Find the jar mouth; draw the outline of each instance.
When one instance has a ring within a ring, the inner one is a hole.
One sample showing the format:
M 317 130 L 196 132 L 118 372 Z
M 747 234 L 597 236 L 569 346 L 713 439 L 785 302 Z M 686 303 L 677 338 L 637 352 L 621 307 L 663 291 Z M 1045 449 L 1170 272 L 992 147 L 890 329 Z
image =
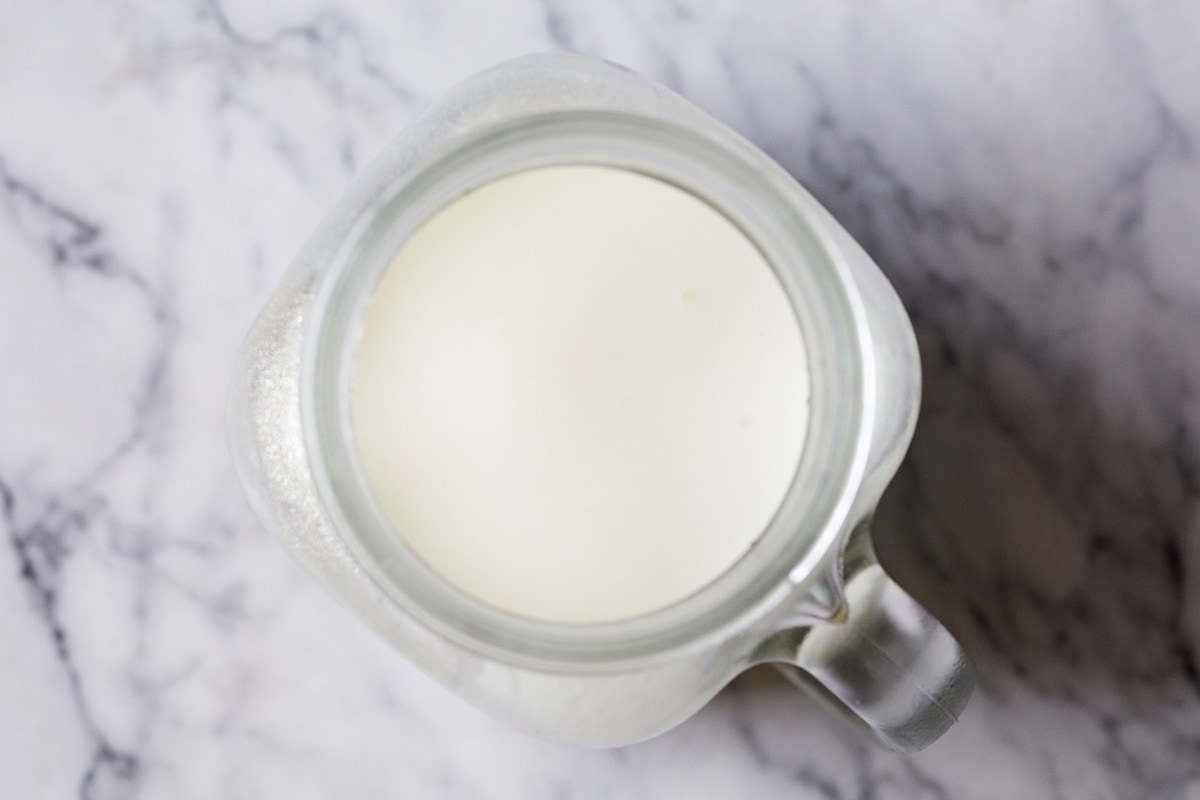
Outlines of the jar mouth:
M 699 643 L 749 616 L 763 613 L 792 595 L 817 570 L 840 536 L 866 461 L 871 366 L 862 305 L 839 248 L 811 198 L 781 168 L 756 151 L 659 120 L 625 113 L 572 110 L 517 118 L 480 128 L 423 154 L 401 175 L 375 170 L 375 201 L 353 223 L 319 278 L 305 341 L 301 378 L 300 421 L 317 491 L 333 522 L 362 567 L 388 598 L 441 636 L 495 659 L 560 667 L 570 663 L 628 662 Z M 770 523 L 746 553 L 715 580 L 683 599 L 645 615 L 607 622 L 569 623 L 523 617 L 489 605 L 450 583 L 425 563 L 397 531 L 372 492 L 359 456 L 351 419 L 351 379 L 362 322 L 375 287 L 405 241 L 436 212 L 475 188 L 520 171 L 567 165 L 604 166 L 640 173 L 686 190 L 727 217 L 759 249 L 775 273 L 793 309 L 807 353 L 811 387 L 808 431 L 788 490 Z

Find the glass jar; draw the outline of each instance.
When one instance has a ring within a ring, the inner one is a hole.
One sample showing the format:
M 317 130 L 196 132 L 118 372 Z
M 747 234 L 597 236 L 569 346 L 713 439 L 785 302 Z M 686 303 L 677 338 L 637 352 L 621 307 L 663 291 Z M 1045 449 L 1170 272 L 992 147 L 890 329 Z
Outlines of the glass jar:
M 233 379 L 230 421 L 235 460 L 253 506 L 298 560 L 342 603 L 420 667 L 480 708 L 522 730 L 557 742 L 614 747 L 654 736 L 687 718 L 748 665 L 772 661 L 801 684 L 868 725 L 885 744 L 906 750 L 925 746 L 949 727 L 970 694 L 974 676 L 969 661 L 947 631 L 884 574 L 873 555 L 866 523 L 911 440 L 919 399 L 919 364 L 912 328 L 892 288 L 866 254 L 809 194 L 759 150 L 666 88 L 613 64 L 580 56 L 544 55 L 516 59 L 470 79 L 419 119 L 367 168 L 307 243 L 252 328 Z M 566 624 L 526 618 L 496 609 L 458 590 L 425 565 L 394 528 L 371 494 L 356 452 L 349 410 L 351 368 L 362 319 L 375 286 L 400 246 L 431 214 L 480 185 L 529 168 L 580 164 L 608 166 L 642 173 L 685 189 L 727 216 L 755 243 L 775 271 L 796 313 L 808 354 L 812 390 L 808 434 L 791 486 L 770 525 L 743 557 L 715 581 L 674 605 L 640 617 L 601 624 Z

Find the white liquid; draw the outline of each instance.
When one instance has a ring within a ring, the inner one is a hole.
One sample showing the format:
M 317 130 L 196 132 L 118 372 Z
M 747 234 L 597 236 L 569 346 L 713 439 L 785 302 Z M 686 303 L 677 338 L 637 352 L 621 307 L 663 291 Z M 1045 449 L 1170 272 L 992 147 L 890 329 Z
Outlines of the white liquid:
M 738 228 L 704 202 L 659 180 L 616 169 L 580 166 L 537 169 L 490 182 L 435 214 L 399 251 L 370 302 L 355 363 L 351 414 L 368 481 L 396 529 L 426 562 L 453 584 L 495 606 L 531 617 L 570 622 L 607 621 L 651 612 L 693 593 L 731 567 L 766 528 L 790 483 L 806 433 L 809 384 L 804 344 L 790 304 L 767 262 Z

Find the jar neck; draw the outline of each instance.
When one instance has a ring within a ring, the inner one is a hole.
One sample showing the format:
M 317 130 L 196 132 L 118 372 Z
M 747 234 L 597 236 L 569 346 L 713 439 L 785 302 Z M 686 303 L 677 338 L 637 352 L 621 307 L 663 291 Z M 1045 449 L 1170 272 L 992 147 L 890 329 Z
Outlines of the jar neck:
M 303 433 L 321 501 L 363 568 L 391 599 L 441 635 L 496 658 L 550 664 L 628 661 L 698 644 L 794 593 L 797 580 L 814 571 L 836 545 L 865 462 L 868 394 L 863 310 L 839 250 L 808 204 L 815 202 L 775 164 L 752 148 L 737 152 L 698 131 L 633 114 L 578 110 L 521 117 L 478 128 L 430 152 L 398 173 L 378 168 L 365 179 L 375 183 L 374 201 L 361 210 L 318 279 L 317 294 L 307 331 L 300 399 Z M 566 624 L 518 617 L 485 604 L 450 584 L 422 561 L 397 532 L 371 492 L 357 453 L 350 415 L 350 378 L 362 321 L 375 287 L 401 245 L 435 212 L 483 184 L 526 169 L 569 165 L 594 165 L 634 171 L 682 188 L 721 212 L 759 248 L 790 301 L 806 347 L 811 387 L 808 433 L 793 479 L 774 519 L 747 553 L 719 578 L 683 600 L 645 616 L 608 623 Z

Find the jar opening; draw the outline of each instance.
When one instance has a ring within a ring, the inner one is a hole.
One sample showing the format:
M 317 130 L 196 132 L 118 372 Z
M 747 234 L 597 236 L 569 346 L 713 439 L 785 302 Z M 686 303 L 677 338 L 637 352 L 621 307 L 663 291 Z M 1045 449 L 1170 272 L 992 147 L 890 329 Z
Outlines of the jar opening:
M 794 579 L 814 570 L 837 539 L 865 458 L 864 369 L 861 309 L 835 244 L 795 195 L 804 192 L 763 156 L 760 164 L 698 132 L 644 117 L 608 112 L 571 111 L 518 118 L 478 130 L 427 153 L 402 176 L 379 175 L 379 198 L 338 252 L 321 280 L 310 320 L 302 376 L 301 415 L 316 484 L 326 507 L 364 569 L 389 597 L 444 636 L 496 657 L 553 663 L 609 661 L 636 658 L 698 641 L 795 591 Z M 473 190 L 505 176 L 534 169 L 570 165 L 602 166 L 643 174 L 688 192 L 724 215 L 756 246 L 776 274 L 801 328 L 811 382 L 808 433 L 791 483 L 771 522 L 743 557 L 713 581 L 682 600 L 644 615 L 610 622 L 566 623 L 527 618 L 502 611 L 454 587 L 424 562 L 397 532 L 371 490 L 357 449 L 349 400 L 355 354 L 369 300 L 397 251 L 433 214 Z

